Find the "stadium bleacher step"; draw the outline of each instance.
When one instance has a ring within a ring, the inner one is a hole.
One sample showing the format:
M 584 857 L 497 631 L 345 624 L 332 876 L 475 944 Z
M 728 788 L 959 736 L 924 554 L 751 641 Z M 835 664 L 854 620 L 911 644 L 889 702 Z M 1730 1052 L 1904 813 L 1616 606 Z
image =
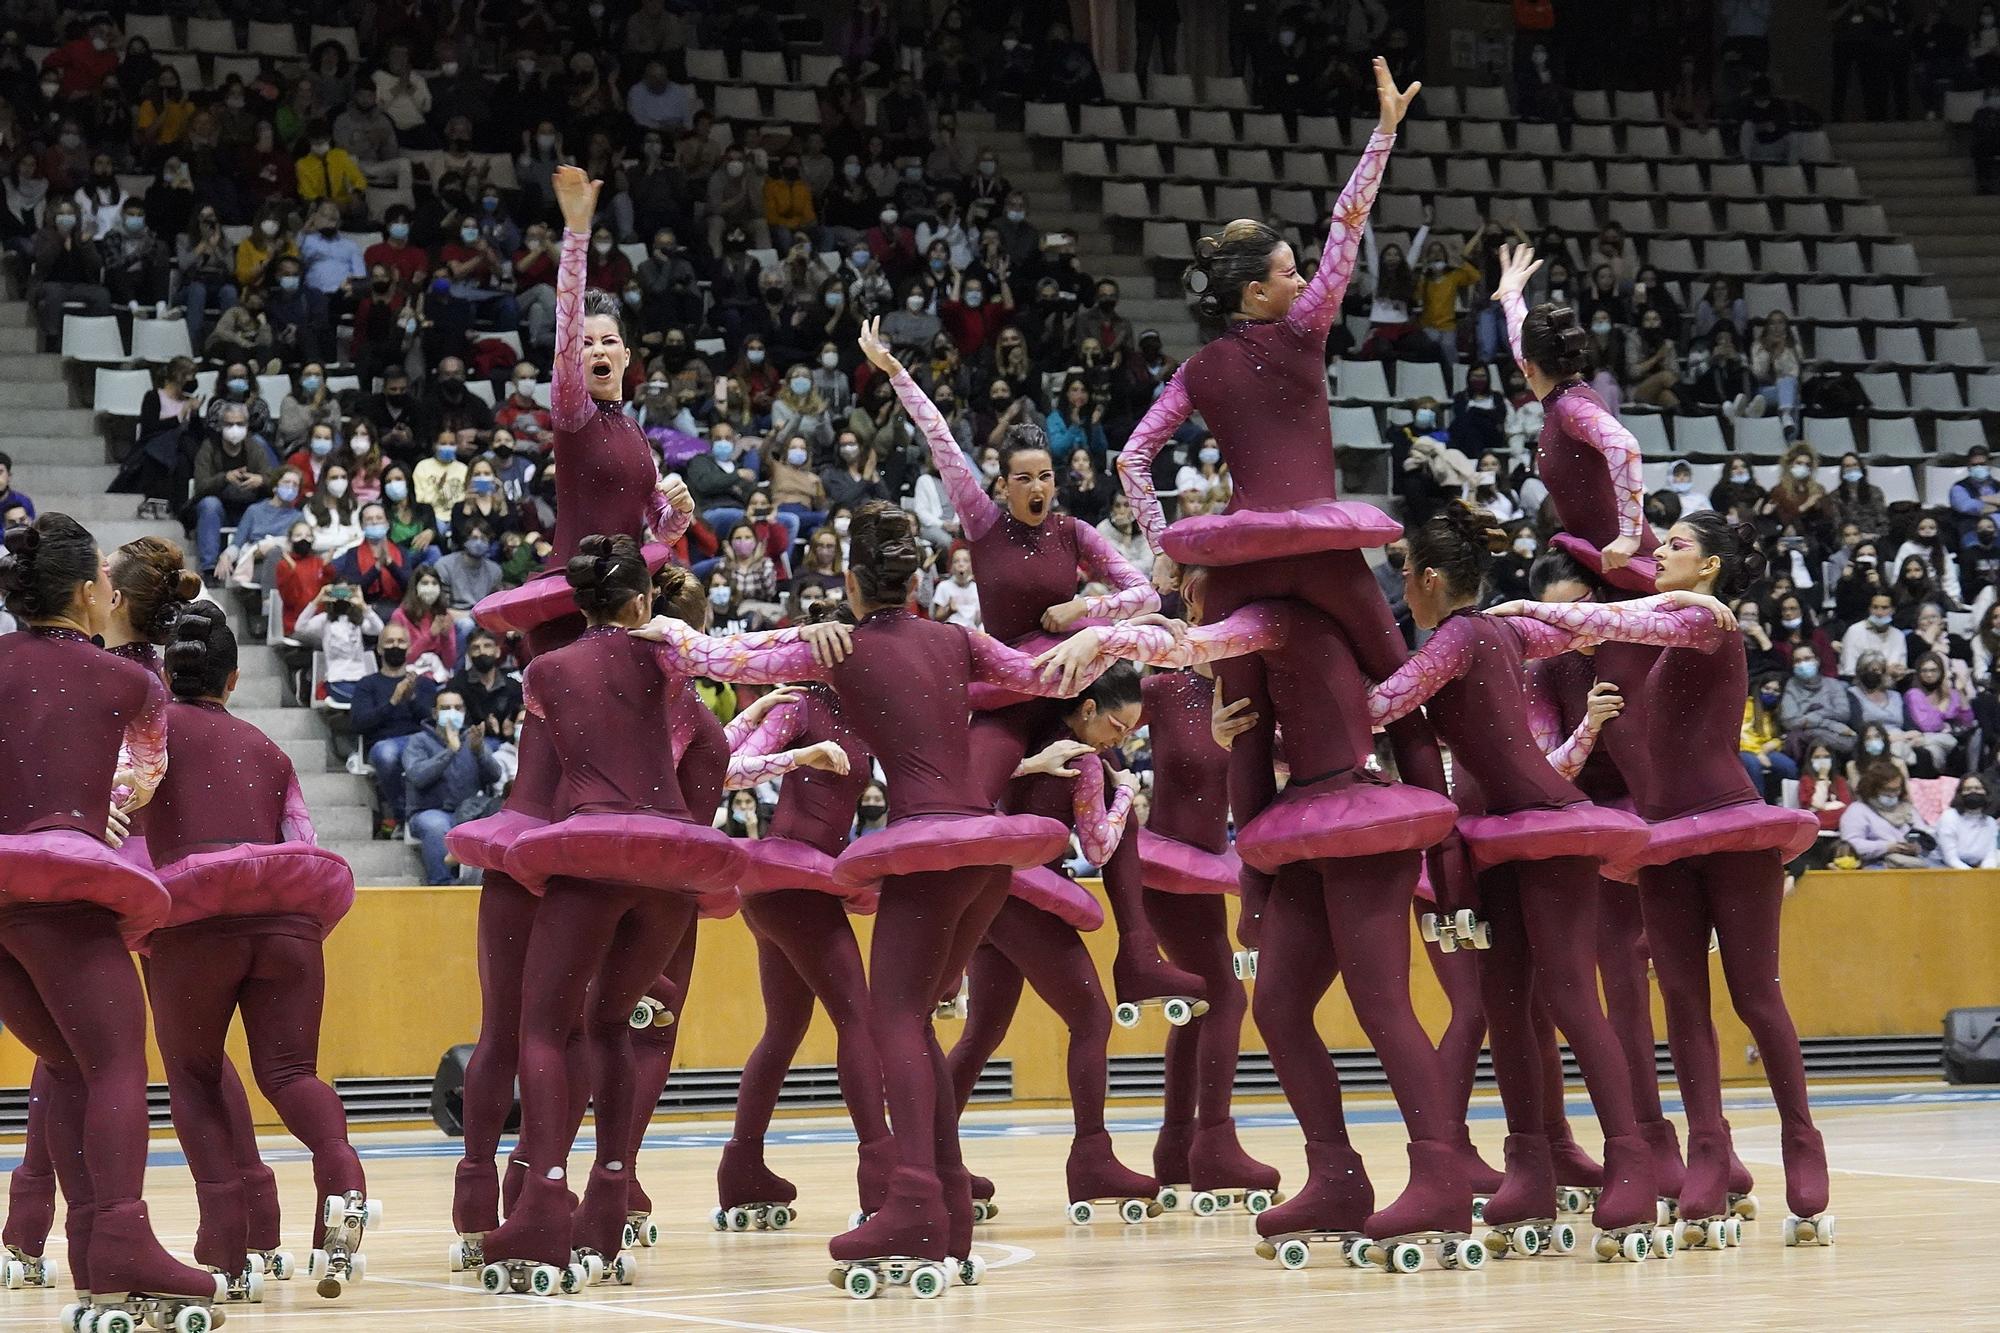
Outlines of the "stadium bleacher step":
M 24 379 L 0 378 L 0 409 L 31 408 L 54 409 L 65 408 L 71 406 L 68 386 L 58 379 Z
M 280 742 L 317 739 L 324 741 L 328 734 L 326 722 L 311 710 L 300 708 L 281 708 L 275 705 L 258 706 L 240 702 L 232 705 L 232 711 L 255 725 L 267 735 Z
M 61 382 L 64 378 L 62 362 L 59 357 L 35 352 L 0 354 L 0 382 L 31 381 Z
M 88 438 L 98 434 L 91 412 L 69 408 L 39 408 L 23 407 L 8 410 L 3 424 L 7 434 L 61 439 Z
M 343 843 L 336 849 L 348 860 L 358 885 L 413 885 L 421 882 L 416 849 L 399 841 Z

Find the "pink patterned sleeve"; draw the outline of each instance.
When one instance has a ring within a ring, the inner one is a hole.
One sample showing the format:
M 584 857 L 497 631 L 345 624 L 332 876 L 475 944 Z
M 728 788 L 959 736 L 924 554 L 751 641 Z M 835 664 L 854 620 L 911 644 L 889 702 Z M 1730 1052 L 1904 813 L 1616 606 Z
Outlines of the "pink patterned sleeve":
M 943 416 L 905 370 L 890 380 L 902 404 L 926 440 L 933 461 L 968 540 L 976 540 L 985 535 L 999 519 L 1001 511 L 986 491 L 979 474 L 971 468 Z
M 1031 655 L 1019 651 L 979 631 L 967 630 L 974 679 L 1018 694 L 1049 698 L 1059 697 L 1061 682 L 1059 674 L 1046 677 Z M 1085 674 L 1092 682 L 1118 658 L 1101 652 Z
M 1088 579 L 1109 583 L 1116 592 L 1082 598 L 1088 617 L 1118 620 L 1159 610 L 1160 600 L 1147 575 L 1134 568 L 1096 528 L 1071 517 L 1070 521 L 1078 539 L 1082 568 Z
M 1523 636 L 1524 649 L 1530 657 L 1552 656 L 1579 646 L 1608 641 L 1712 652 L 1729 637 L 1713 614 L 1704 607 L 1681 607 L 1665 594 L 1623 602 L 1525 603 L 1520 616 L 1507 618 Z
M 584 303 L 589 235 L 564 228 L 557 282 L 556 349 L 551 388 L 551 423 L 557 432 L 577 431 L 591 419 L 592 411 L 583 344 Z
M 1504 293 L 1500 298 L 1511 353 L 1518 367 L 1525 373 L 1528 367 L 1523 351 L 1522 332 L 1527 310 L 1524 296 L 1518 290 Z
M 1382 727 L 1401 719 L 1435 695 L 1442 688 L 1465 673 L 1472 661 L 1476 630 L 1470 617 L 1460 616 L 1448 620 L 1392 676 L 1369 689 L 1368 702 L 1371 725 Z
M 1337 315 L 1352 275 L 1368 218 L 1385 172 L 1396 135 L 1378 130 L 1372 134 L 1356 168 L 1334 206 L 1318 269 L 1285 318 L 1288 326 L 1301 335 L 1325 331 Z
M 1078 776 L 1072 780 L 1073 818 L 1083 856 L 1092 863 L 1101 866 L 1110 859 L 1122 840 L 1133 803 L 1133 790 L 1120 785 L 1108 805 L 1105 799 L 1106 771 L 1101 759 L 1094 753 L 1072 762 Z
M 1566 779 L 1574 779 L 1584 766 L 1594 748 L 1597 734 L 1586 721 L 1580 723 L 1567 739 L 1555 748 L 1546 752 L 1550 764 L 1557 773 Z
M 1176 369 L 1128 439 L 1116 462 L 1121 485 L 1134 511 L 1136 521 L 1153 549 L 1158 550 L 1166 527 L 1165 515 L 1153 485 L 1152 466 L 1159 451 L 1193 412 L 1192 401 L 1183 382 L 1185 365 Z
M 678 542 L 691 524 L 691 516 L 673 507 L 656 487 L 648 496 L 646 526 L 660 544 L 671 546 Z
M 717 638 L 695 631 L 679 621 L 669 621 L 667 639 L 654 645 L 663 669 L 687 676 L 741 684 L 767 684 L 828 679 L 825 671 L 816 661 L 811 647 L 794 628 Z
M 302 790 L 295 772 L 289 780 L 281 822 L 282 837 L 287 841 L 317 844 L 316 831 Z
M 804 704 L 795 699 L 774 706 L 753 724 L 746 722 L 747 712 L 738 714 L 724 729 L 725 740 L 733 755 L 754 756 L 772 755 L 787 749 L 803 732 L 806 720 L 806 710 Z
M 1644 512 L 1644 486 L 1642 470 L 1642 450 L 1632 433 L 1592 395 L 1572 394 L 1561 398 L 1558 409 L 1572 434 L 1590 444 L 1603 456 L 1611 477 L 1617 515 L 1619 537 L 1643 541 L 1647 534 Z
M 785 776 L 801 766 L 802 749 L 784 749 L 773 753 L 732 755 L 728 765 L 725 781 L 725 790 L 739 790 L 753 788 L 767 781 Z
M 148 800 L 164 778 L 168 763 L 166 739 L 169 695 L 165 685 L 157 675 L 149 672 L 147 697 L 141 711 L 125 729 L 121 749 L 121 762 L 134 778 L 133 796 L 143 792 Z
M 1158 667 L 1175 668 L 1198 665 L 1279 647 L 1285 642 L 1289 626 L 1280 603 L 1254 602 L 1238 610 L 1219 623 L 1191 628 L 1177 644 L 1169 630 L 1155 625 L 1118 624 L 1100 629 L 1102 656 L 1107 659 L 1125 658 Z

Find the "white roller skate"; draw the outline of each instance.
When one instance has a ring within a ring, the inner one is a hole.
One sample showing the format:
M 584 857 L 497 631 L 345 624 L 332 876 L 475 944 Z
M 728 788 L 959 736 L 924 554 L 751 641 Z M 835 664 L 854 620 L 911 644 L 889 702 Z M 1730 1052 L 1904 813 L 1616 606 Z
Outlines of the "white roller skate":
M 1480 950 L 1491 948 L 1491 934 L 1489 924 L 1477 918 L 1470 909 L 1461 909 L 1448 915 L 1425 913 L 1419 917 L 1419 933 L 1425 941 L 1437 944 L 1440 952 L 1450 954 L 1461 948 Z
M 572 1262 L 564 1271 L 563 1291 L 572 1293 L 584 1286 L 610 1284 L 629 1286 L 635 1282 L 637 1273 L 636 1260 L 622 1248 L 616 1255 L 607 1257 L 594 1250 L 584 1249 L 573 1252 Z
M 677 1020 L 677 1013 L 649 995 L 641 997 L 636 1003 L 628 1019 L 629 1026 L 635 1030 L 671 1027 Z
M 1254 949 L 1235 950 L 1232 956 L 1232 969 L 1235 977 L 1240 981 L 1250 981 L 1255 979 L 1257 974 L 1258 950 Z
M 1470 1271 L 1483 1267 L 1488 1252 L 1481 1242 L 1466 1233 L 1428 1231 L 1377 1240 L 1364 1237 L 1356 1238 L 1345 1247 L 1345 1256 L 1349 1266 L 1399 1274 L 1415 1273 L 1423 1267 L 1426 1248 L 1436 1247 L 1439 1264 L 1447 1270 Z
M 750 1202 L 726 1208 L 718 1207 L 711 1211 L 710 1219 L 715 1230 L 727 1232 L 762 1231 L 781 1231 L 788 1228 L 797 1215 L 793 1206 L 790 1202 Z
M 217 1272 L 213 1296 L 160 1295 L 140 1292 L 118 1293 L 90 1293 L 87 1299 L 64 1307 L 59 1316 L 63 1328 L 73 1333 L 138 1333 L 142 1328 L 170 1333 L 209 1333 L 223 1323 L 224 1315 L 212 1306 L 228 1299 L 229 1278 Z
M 1163 1208 L 1156 1198 L 1132 1197 L 1109 1197 L 1073 1201 L 1066 1207 L 1067 1220 L 1074 1225 L 1087 1226 L 1095 1221 L 1101 1208 L 1114 1210 L 1117 1217 L 1126 1225 L 1136 1225 L 1161 1214 Z
M 968 1002 L 969 976 L 962 976 L 960 985 L 951 996 L 938 1002 L 933 1013 L 933 1021 L 964 1021 L 969 1014 Z
M 9 1290 L 25 1287 L 46 1287 L 52 1285 L 53 1271 L 46 1257 L 28 1254 L 17 1246 L 6 1246 L 6 1258 L 0 1261 L 0 1285 Z
M 627 1247 L 651 1248 L 659 1244 L 661 1234 L 659 1225 L 651 1220 L 649 1212 L 630 1212 L 627 1219 L 625 1235 Z
M 355 1191 L 348 1191 L 345 1195 L 327 1196 L 322 1205 L 322 1242 L 309 1254 L 307 1275 L 315 1279 L 317 1293 L 327 1299 L 338 1298 L 349 1283 L 364 1280 L 367 1268 L 366 1257 L 358 1252 L 366 1227 L 381 1224 L 382 1204 Z
M 891 1256 L 838 1263 L 829 1274 L 829 1282 L 856 1300 L 873 1300 L 886 1287 L 904 1285 L 919 1299 L 928 1300 L 941 1296 L 950 1284 L 952 1268 L 958 1266 L 956 1261 Z
M 1254 1217 L 1285 1198 L 1282 1190 L 1254 1189 L 1225 1189 L 1188 1191 L 1185 1196 L 1185 1208 L 1198 1217 L 1209 1217 L 1239 1205 Z M 1169 1206 L 1163 1197 L 1160 1201 L 1163 1209 Z M 1162 1196 L 1167 1195 L 1170 1191 L 1162 1189 Z
M 480 1271 L 481 1286 L 488 1293 L 497 1295 L 511 1293 L 551 1296 L 559 1293 L 574 1294 L 590 1282 L 590 1274 L 581 1263 L 573 1262 L 563 1267 L 526 1260 L 503 1260 L 486 1264 Z
M 1642 1262 L 1650 1258 L 1669 1258 L 1674 1250 L 1670 1237 L 1663 1245 L 1661 1234 L 1662 1228 L 1643 1223 L 1635 1226 L 1599 1230 L 1593 1238 L 1592 1252 L 1600 1262 Z
M 1568 1255 L 1575 1250 L 1577 1243 L 1576 1227 L 1569 1223 L 1545 1217 L 1496 1226 L 1486 1234 L 1482 1242 L 1489 1256 L 1495 1259 L 1509 1257 L 1531 1258 L 1543 1254 Z
M 1815 1216 L 1804 1218 L 1788 1213 L 1783 1226 L 1783 1237 L 1786 1247 L 1819 1246 L 1832 1246 L 1835 1242 L 1835 1215 L 1831 1213 L 1822 1213 Z
M 264 1287 L 266 1276 L 253 1261 L 246 1262 L 245 1269 L 239 1273 L 225 1273 L 215 1269 L 227 1282 L 226 1300 L 231 1303 L 252 1303 L 261 1304 L 264 1298 Z
M 269 1281 L 290 1281 L 296 1269 L 295 1257 L 291 1251 L 282 1249 L 262 1250 L 251 1249 L 248 1254 L 249 1265 L 252 1270 L 260 1273 Z
M 1170 1025 L 1177 1027 L 1183 1026 L 1207 1012 L 1210 1005 L 1206 1000 L 1180 996 L 1170 996 L 1118 1003 L 1114 1010 L 1114 1021 L 1121 1027 L 1130 1029 L 1138 1025 L 1144 1009 L 1158 1007 Z
M 1742 1242 L 1742 1219 L 1731 1214 L 1704 1218 L 1680 1218 L 1674 1228 L 1678 1248 L 1686 1250 L 1720 1250 L 1740 1246 Z
M 451 1272 L 458 1273 L 476 1270 L 485 1266 L 483 1251 L 484 1233 L 460 1233 L 459 1238 L 450 1244 L 448 1251 L 448 1261 Z
M 1588 1215 L 1594 1210 L 1597 1199 L 1602 1192 L 1601 1187 L 1561 1186 L 1558 1190 L 1558 1211 L 1570 1215 Z
M 1277 1262 L 1283 1268 L 1289 1271 L 1304 1269 L 1310 1264 L 1312 1247 L 1319 1244 L 1332 1243 L 1338 1245 L 1344 1260 L 1350 1246 L 1355 1242 L 1365 1240 L 1358 1233 L 1345 1231 L 1307 1231 L 1260 1239 L 1255 1246 L 1255 1251 L 1260 1258 Z

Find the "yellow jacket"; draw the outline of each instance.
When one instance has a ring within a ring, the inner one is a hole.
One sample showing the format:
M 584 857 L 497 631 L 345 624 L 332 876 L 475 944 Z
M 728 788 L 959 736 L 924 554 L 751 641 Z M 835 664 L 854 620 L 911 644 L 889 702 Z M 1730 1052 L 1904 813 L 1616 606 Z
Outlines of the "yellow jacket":
M 1777 752 L 1783 745 L 1783 735 L 1778 729 L 1774 719 L 1759 719 L 1755 699 L 1746 699 L 1740 731 L 1739 747 L 1742 752 L 1749 754 L 1768 754 Z
M 330 149 L 324 159 L 309 153 L 300 157 L 296 163 L 296 188 L 300 199 L 311 202 L 329 198 L 342 207 L 367 188 L 367 179 L 348 150 L 336 146 Z
M 1478 280 L 1480 270 L 1468 263 L 1434 277 L 1426 273 L 1418 277 L 1418 293 L 1423 327 L 1430 329 L 1452 329 L 1456 327 L 1456 303 L 1458 291 Z
M 766 221 L 773 226 L 797 228 L 813 224 L 817 219 L 810 186 L 802 180 L 788 181 L 773 177 L 767 180 L 764 187 L 764 209 Z

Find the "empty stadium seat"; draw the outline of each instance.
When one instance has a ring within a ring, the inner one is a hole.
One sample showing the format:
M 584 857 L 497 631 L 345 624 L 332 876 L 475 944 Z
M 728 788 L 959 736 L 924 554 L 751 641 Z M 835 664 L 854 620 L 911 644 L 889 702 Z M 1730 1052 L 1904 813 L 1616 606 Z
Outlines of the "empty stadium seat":
M 179 356 L 193 357 L 188 329 L 184 320 L 139 318 L 132 321 L 132 358 L 152 364 L 164 364 Z
M 95 411 L 110 416 L 136 418 L 140 416 L 145 395 L 153 389 L 151 372 L 143 369 L 127 370 L 100 366 L 95 371 L 92 405 Z
M 60 354 L 67 359 L 96 364 L 121 363 L 129 359 L 117 319 L 111 316 L 64 315 Z
M 1336 386 L 1333 395 L 1340 400 L 1370 403 L 1385 403 L 1397 400 L 1397 395 L 1390 392 L 1383 364 L 1379 361 L 1343 359 L 1335 362 Z
M 1921 459 L 1926 455 L 1914 417 L 1899 416 L 1872 419 L 1867 426 L 1869 458 L 1874 459 Z M 1885 489 L 1885 500 L 1893 503 L 1896 497 L 1887 496 Z M 1876 469 L 1870 468 L 1870 476 L 1873 481 Z M 1899 498 L 1915 498 L 1913 493 L 1909 496 Z M 1906 476 L 1908 469 L 1900 469 Z M 1881 469 L 1887 472 L 1895 469 Z
M 1948 371 L 1938 372 L 1917 372 L 1910 375 L 1909 382 L 1910 406 L 1915 410 L 1933 412 L 1959 412 L 1966 409 L 1956 374 Z

